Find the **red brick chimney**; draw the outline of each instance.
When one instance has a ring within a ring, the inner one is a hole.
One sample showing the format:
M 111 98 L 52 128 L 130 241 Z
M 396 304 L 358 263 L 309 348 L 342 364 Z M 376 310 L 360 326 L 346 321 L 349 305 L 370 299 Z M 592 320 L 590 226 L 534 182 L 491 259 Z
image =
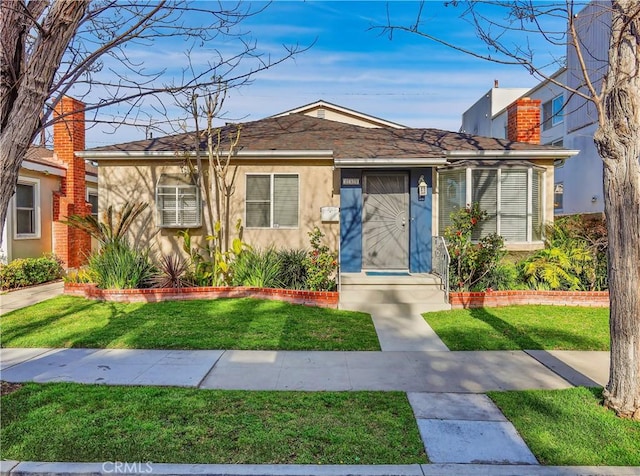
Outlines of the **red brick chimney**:
M 540 144 L 540 123 L 541 115 L 540 110 L 541 100 L 533 99 L 526 97 L 515 101 L 507 107 L 507 139 L 511 141 L 520 142 L 526 142 L 536 144 Z
M 61 190 L 54 193 L 53 212 L 54 253 L 62 260 L 67 268 L 76 268 L 80 267 L 91 250 L 91 237 L 86 233 L 58 222 L 73 214 L 84 216 L 91 214 L 91 206 L 86 201 L 85 160 L 75 155 L 76 151 L 85 150 L 85 126 L 84 103 L 66 96 L 59 102 L 54 111 L 54 117 L 62 119 L 54 123 L 54 153 L 67 167 L 66 176 L 62 179 Z

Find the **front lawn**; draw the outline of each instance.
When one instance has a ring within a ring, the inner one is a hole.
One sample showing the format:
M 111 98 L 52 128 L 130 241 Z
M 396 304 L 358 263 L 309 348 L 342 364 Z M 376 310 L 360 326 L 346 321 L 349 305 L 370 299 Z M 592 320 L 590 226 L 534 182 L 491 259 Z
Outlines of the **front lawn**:
M 640 466 L 640 422 L 617 418 L 614 412 L 606 409 L 600 405 L 602 389 L 578 387 L 564 390 L 544 390 L 501 392 L 491 392 L 489 395 L 515 427 L 539 461 L 546 465 L 595 466 L 599 465 L 616 466 Z
M 247 299 L 227 299 L 128 304 L 96 301 L 76 297 L 62 296 L 0 316 L 0 330 L 2 337 L 2 347 L 56 347 L 166 349 L 320 350 L 325 351 L 350 350 L 381 350 L 370 315 L 362 313 L 310 307 L 275 301 Z
M 71 384 L 30 384 L 2 398 L 1 458 L 28 461 L 139 461 L 156 463 L 337 464 L 403 464 L 426 463 L 427 459 L 412 410 L 405 394 L 398 392 L 273 392 L 219 391 L 175 388 L 119 387 Z
M 449 348 L 454 351 L 461 350 L 516 350 L 520 349 L 539 350 L 585 350 L 602 351 L 609 350 L 609 308 L 599 308 L 527 305 L 490 308 L 466 309 L 425 313 L 424 318 Z

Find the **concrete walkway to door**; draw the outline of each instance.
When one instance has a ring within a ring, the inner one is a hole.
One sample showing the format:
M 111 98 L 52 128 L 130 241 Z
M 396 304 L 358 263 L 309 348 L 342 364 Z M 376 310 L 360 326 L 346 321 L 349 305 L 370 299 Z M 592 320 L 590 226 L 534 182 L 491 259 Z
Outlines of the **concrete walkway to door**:
M 398 275 L 377 275 L 371 276 L 366 273 L 341 274 L 340 309 L 365 312 L 371 315 L 380 343 L 382 351 L 448 351 L 447 347 L 423 318 L 421 312 L 447 309 L 451 308 L 445 301 L 439 278 L 428 274 Z

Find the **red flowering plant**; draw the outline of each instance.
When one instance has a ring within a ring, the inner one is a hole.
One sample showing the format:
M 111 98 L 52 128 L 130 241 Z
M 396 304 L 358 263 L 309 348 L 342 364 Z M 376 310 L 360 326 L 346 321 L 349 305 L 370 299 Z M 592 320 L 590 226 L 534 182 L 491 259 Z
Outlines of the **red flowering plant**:
M 473 203 L 455 211 L 450 216 L 453 224 L 445 229 L 444 234 L 450 256 L 450 285 L 452 290 L 457 291 L 469 290 L 481 284 L 483 279 L 489 275 L 505 254 L 503 238 L 495 233 L 487 235 L 475 242 L 471 240 L 474 232 L 487 217 L 487 212 L 480 209 L 479 203 Z
M 310 290 L 315 291 L 332 291 L 336 289 L 336 284 L 335 277 L 338 265 L 337 258 L 337 253 L 330 251 L 329 247 L 323 243 L 324 235 L 317 226 L 312 231 L 308 233 L 310 240 L 311 248 L 308 252 L 304 261 L 307 272 L 307 285 Z

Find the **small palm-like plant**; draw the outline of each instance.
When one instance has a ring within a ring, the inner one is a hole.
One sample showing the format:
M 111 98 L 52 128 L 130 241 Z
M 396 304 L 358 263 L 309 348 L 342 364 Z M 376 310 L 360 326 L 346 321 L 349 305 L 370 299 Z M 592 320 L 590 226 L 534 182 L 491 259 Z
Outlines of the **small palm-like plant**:
M 529 259 L 523 263 L 522 271 L 527 282 L 535 289 L 545 289 L 556 290 L 563 289 L 576 290 L 580 288 L 581 281 L 577 274 L 579 263 L 587 257 L 581 254 L 578 256 L 569 254 L 564 250 L 558 247 L 542 249 Z
M 76 215 L 70 215 L 67 219 L 61 222 L 71 227 L 84 231 L 97 240 L 102 246 L 121 243 L 125 239 L 125 235 L 132 225 L 135 220 L 147 207 L 147 203 L 135 203 L 127 202 L 120 211 L 115 212 L 112 206 L 109 206 L 103 214 L 102 221 L 91 215 L 84 216 Z
M 180 288 L 190 286 L 192 284 L 186 276 L 189 269 L 189 262 L 177 254 L 172 254 L 170 255 L 162 255 L 158 263 L 158 273 L 154 278 L 152 282 L 154 287 L 163 288 Z

